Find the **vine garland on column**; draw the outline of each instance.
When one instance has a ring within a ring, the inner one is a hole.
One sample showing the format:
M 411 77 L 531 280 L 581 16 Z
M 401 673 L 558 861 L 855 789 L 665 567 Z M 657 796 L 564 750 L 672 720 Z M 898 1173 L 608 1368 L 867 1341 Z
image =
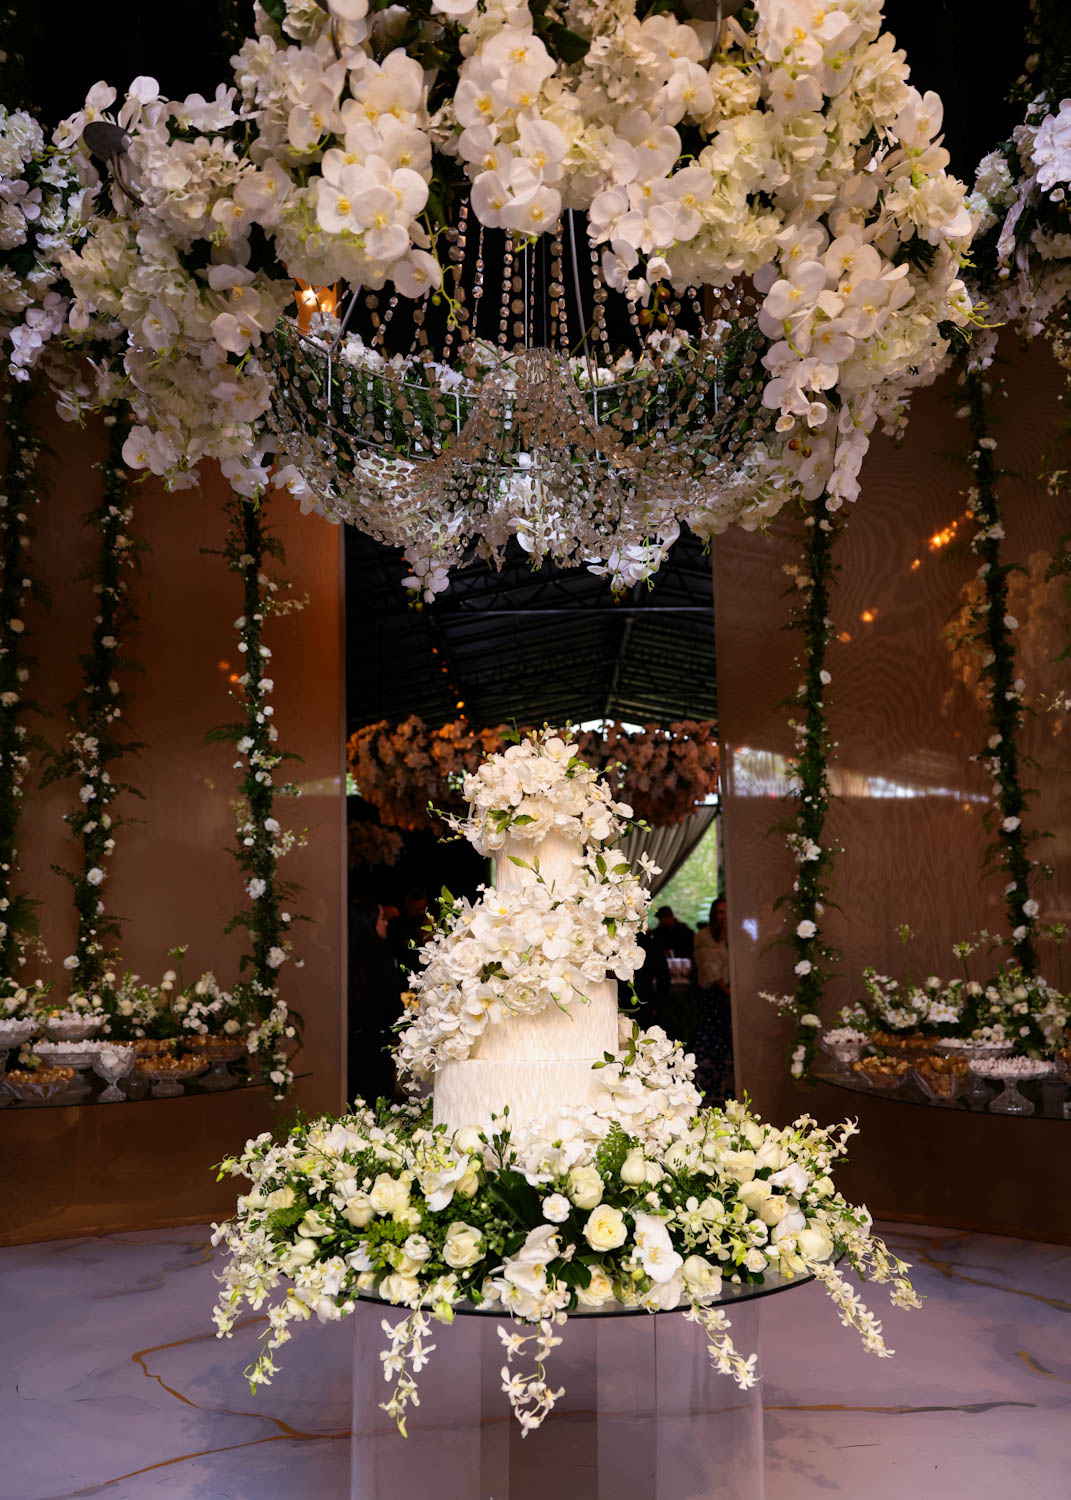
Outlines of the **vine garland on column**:
M 120 687 L 119 675 L 139 667 L 124 651 L 123 641 L 139 618 L 128 580 L 147 544 L 131 534 L 133 484 L 121 456 L 131 425 L 126 409 L 104 420 L 109 424 L 107 457 L 95 466 L 102 477 L 101 503 L 86 515 L 85 522 L 98 536 L 95 559 L 82 578 L 90 584 L 98 602 L 89 651 L 79 657 L 84 682 L 79 695 L 64 706 L 69 728 L 62 748 L 52 755 L 42 784 L 69 777 L 78 781 L 78 802 L 64 817 L 82 853 L 76 869 L 53 867 L 71 883 L 77 920 L 75 950 L 63 960 L 75 993 L 87 995 L 100 989 L 105 972 L 116 956 L 106 951 L 106 939 L 119 937 L 121 919 L 106 909 L 102 891 L 119 829 L 132 820 L 112 810 L 122 796 L 143 796 L 133 784 L 113 777 L 111 767 L 143 746 L 123 732 L 124 715 L 131 696 Z
M 801 676 L 795 695 L 784 705 L 790 709 L 795 751 L 788 768 L 789 797 L 793 805 L 791 817 L 781 826 L 797 868 L 793 887 L 775 905 L 788 911 L 789 930 L 781 940 L 794 948 L 796 985 L 794 994 L 761 996 L 795 1019 L 796 1035 L 791 1058 L 791 1075 L 799 1079 L 810 1074 L 820 1025 L 819 1006 L 831 968 L 839 956 L 823 935 L 822 920 L 830 898 L 831 875 L 838 848 L 825 842 L 825 825 L 830 803 L 829 766 L 833 746 L 825 711 L 824 694 L 832 678 L 825 664 L 833 627 L 828 608 L 836 569 L 832 554 L 843 520 L 824 495 L 810 505 L 806 516 L 803 566 L 786 565 L 785 571 L 793 581 L 796 601 L 790 612 L 789 628 L 799 635 L 802 645 L 794 663 Z
M 45 445 L 32 428 L 27 411 L 31 393 L 26 383 L 10 383 L 4 388 L 2 421 L 6 456 L 0 498 L 0 1014 L 11 1008 L 27 984 L 17 976 L 33 949 L 38 947 L 36 905 L 22 886 L 17 843 L 24 786 L 29 766 L 28 751 L 42 742 L 28 730 L 23 718 L 36 707 L 24 693 L 30 670 L 25 651 L 24 607 L 30 594 L 41 592 L 31 571 L 29 551 L 34 531 L 29 514 L 40 501 L 39 461 Z
M 967 497 L 975 528 L 970 547 L 980 560 L 978 575 L 984 593 L 972 611 L 972 624 L 984 655 L 980 673 L 988 709 L 990 733 L 986 748 L 977 758 L 993 777 L 993 799 L 985 815 L 991 840 L 984 858 L 989 870 L 1003 869 L 1006 876 L 1005 899 L 1013 958 L 1026 976 L 1036 975 L 1038 966 L 1036 942 L 1039 905 L 1032 893 L 1031 880 L 1044 869 L 1029 856 L 1030 844 L 1040 835 L 1023 824 L 1035 789 L 1022 786 L 1023 759 L 1018 741 L 1023 721 L 1023 680 L 1016 675 L 1014 633 L 1019 623 L 1008 611 L 1008 576 L 1017 566 L 1002 559 L 1004 531 L 997 487 L 1000 475 L 986 402 L 988 386 L 982 370 L 968 367 L 964 378 L 967 399 L 963 412 L 969 422 L 972 444 L 969 459 L 974 478 Z
M 272 652 L 263 639 L 265 620 L 304 607 L 305 600 L 279 597 L 289 585 L 265 572 L 266 561 L 286 562 L 281 542 L 267 529 L 263 504 L 234 496 L 226 507 L 230 525 L 223 553 L 227 566 L 241 581 L 244 613 L 237 619 L 238 647 L 245 664 L 231 694 L 242 710 L 242 719 L 211 731 L 210 740 L 233 742 L 239 755 L 234 767 L 243 773 L 237 804 L 237 843 L 232 851 L 243 873 L 249 904 L 228 922 L 226 932 L 246 929 L 251 947 L 240 959 L 241 980 L 236 988 L 253 1024 L 248 1037 L 249 1051 L 264 1058 L 262 1066 L 278 1098 L 283 1096 L 294 1079 L 289 1063 L 298 1019 L 279 994 L 279 970 L 293 956 L 290 930 L 294 917 L 287 908 L 298 888 L 278 878 L 278 862 L 304 841 L 304 835 L 282 828 L 275 814 L 275 800 L 279 795 L 297 795 L 294 783 L 276 783 L 275 771 L 286 760 L 299 758 L 292 752 L 280 750 L 270 697 L 275 684 L 268 674 Z

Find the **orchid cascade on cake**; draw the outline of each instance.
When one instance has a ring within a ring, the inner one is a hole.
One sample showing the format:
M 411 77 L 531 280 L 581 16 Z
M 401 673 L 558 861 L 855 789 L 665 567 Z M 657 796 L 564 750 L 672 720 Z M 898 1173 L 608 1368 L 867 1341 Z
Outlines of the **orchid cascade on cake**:
M 631 807 L 614 801 L 606 782 L 577 757 L 577 746 L 546 730 L 491 757 L 462 783 L 469 806 L 466 816 L 448 815 L 446 823 L 483 853 L 528 847 L 530 854 L 508 854 L 514 878 L 507 888 L 482 887 L 476 903 L 444 894 L 436 931 L 419 951 L 424 967 L 410 977 L 417 1015 L 400 1033 L 399 1059 L 405 1069 L 425 1077 L 444 1062 L 466 1059 L 484 1030 L 509 1015 L 537 1015 L 552 1005 L 567 1010 L 586 1004 L 586 989 L 612 976 L 629 982 L 644 958 L 635 936 L 644 923 L 650 897 L 626 860 L 609 846 L 630 826 Z M 553 833 L 576 849 L 569 868 L 551 880 L 540 869 L 539 845 Z

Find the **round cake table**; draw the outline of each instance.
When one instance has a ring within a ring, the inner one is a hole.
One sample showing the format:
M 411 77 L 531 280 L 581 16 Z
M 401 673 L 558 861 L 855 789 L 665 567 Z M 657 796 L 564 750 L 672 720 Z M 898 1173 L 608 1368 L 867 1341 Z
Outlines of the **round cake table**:
M 498 1333 L 503 1314 L 458 1308 L 452 1325 L 433 1324 L 427 1339 L 436 1347 L 418 1377 L 420 1405 L 409 1409 L 405 1439 L 379 1406 L 388 1394 L 380 1356 L 387 1342 L 382 1326 L 385 1316 L 392 1324 L 405 1312 L 374 1298 L 362 1298 L 353 1316 L 356 1323 L 350 1500 L 695 1500 L 763 1500 L 763 1418 L 760 1384 L 745 1392 L 711 1365 L 704 1330 L 679 1311 L 653 1314 L 621 1309 L 571 1314 L 546 1369 L 548 1382 L 566 1391 L 542 1426 L 524 1437 L 501 1385 L 506 1354 Z M 781 1281 L 769 1277 L 765 1286 L 727 1286 L 718 1302 L 730 1312 L 734 1343 L 741 1354 L 759 1353 L 760 1298 L 802 1285 L 810 1278 Z M 522 1352 L 509 1367 L 511 1375 L 533 1367 Z

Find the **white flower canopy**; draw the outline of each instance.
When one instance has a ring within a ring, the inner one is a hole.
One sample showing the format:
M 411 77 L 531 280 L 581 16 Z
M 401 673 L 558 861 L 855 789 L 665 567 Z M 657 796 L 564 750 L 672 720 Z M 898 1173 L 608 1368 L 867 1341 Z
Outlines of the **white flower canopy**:
M 534 557 L 595 566 L 621 588 L 655 570 L 683 523 L 705 537 L 736 523 L 755 528 L 796 496 L 835 509 L 858 494 L 858 471 L 875 423 L 901 421 L 907 392 L 933 378 L 972 311 L 959 272 L 972 230 L 962 185 L 947 174 L 939 98 L 914 91 L 876 0 L 847 0 L 832 10 L 806 0 L 762 0 L 698 21 L 680 9 L 640 16 L 633 0 L 569 0 L 557 7 L 431 0 L 372 14 L 364 0 L 271 0 L 214 99 L 162 100 L 152 79 L 136 78 L 123 101 L 100 83 L 47 147 L 32 119 L 12 114 L 0 121 L 8 216 L 34 264 L 0 288 L 18 375 L 44 359 L 68 415 L 125 397 L 137 416 L 125 459 L 177 488 L 194 482 L 201 458 L 218 459 L 237 492 L 251 497 L 273 483 L 407 551 L 416 586 L 433 596 L 452 568 L 477 554 L 499 560 L 512 536 Z M 341 292 L 344 321 L 319 314 L 308 338 L 289 319 L 295 282 Z M 503 291 L 481 338 L 478 305 L 493 255 Z M 392 316 L 414 334 L 409 351 L 392 349 L 384 334 Z M 369 321 L 363 339 L 345 327 L 358 304 Z M 57 332 L 86 359 L 59 358 Z

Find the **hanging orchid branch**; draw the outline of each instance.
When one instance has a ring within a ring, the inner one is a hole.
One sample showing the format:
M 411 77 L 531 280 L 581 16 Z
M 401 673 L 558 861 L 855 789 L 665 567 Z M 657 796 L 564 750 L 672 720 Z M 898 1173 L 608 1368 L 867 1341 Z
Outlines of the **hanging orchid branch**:
M 833 746 L 825 714 L 824 693 L 832 678 L 824 663 L 832 632 L 829 604 L 835 569 L 832 552 L 842 522 L 824 495 L 812 504 L 807 515 L 803 566 L 786 565 L 785 572 L 792 578 L 798 601 L 791 610 L 789 628 L 799 633 L 802 648 L 794 663 L 801 675 L 795 695 L 787 702 L 796 748 L 788 769 L 789 797 L 794 805 L 791 818 L 781 826 L 797 868 L 792 890 L 776 903 L 789 913 L 790 930 L 782 940 L 794 949 L 795 994 L 764 997 L 795 1018 L 797 1033 L 791 1059 L 791 1074 L 798 1078 L 808 1076 L 814 1059 L 820 1022 L 819 1007 L 831 966 L 839 956 L 822 935 L 822 918 L 827 905 L 833 864 L 838 849 L 823 842 L 830 797 L 828 768 Z
M 988 707 L 991 733 L 985 751 L 978 758 L 993 777 L 993 800 L 986 814 L 986 827 L 992 838 L 984 859 L 989 869 L 1003 869 L 1006 876 L 1005 897 L 1014 958 L 1026 976 L 1037 974 L 1036 930 L 1039 907 L 1031 892 L 1031 879 L 1039 867 L 1029 856 L 1030 843 L 1039 835 L 1023 826 L 1029 799 L 1036 791 L 1021 784 L 1022 761 L 1018 741 L 1023 719 L 1023 680 L 1016 676 L 1014 634 L 1019 622 L 1008 612 L 1008 575 L 1017 566 L 1002 561 L 1003 526 L 997 488 L 999 473 L 994 454 L 997 444 L 991 434 L 986 405 L 987 383 L 980 369 L 968 369 L 965 378 L 967 399 L 965 413 L 970 426 L 972 443 L 969 461 L 975 477 L 967 499 L 976 527 L 970 546 L 980 560 L 978 575 L 984 592 L 971 613 L 977 640 L 984 653 L 980 676 Z
M 26 961 L 37 934 L 36 904 L 21 887 L 16 843 L 30 749 L 42 743 L 28 732 L 23 717 L 36 706 L 23 695 L 29 669 L 24 647 L 24 607 L 29 594 L 40 591 L 30 571 L 29 547 L 34 532 L 28 516 L 39 500 L 37 468 L 44 445 L 28 421 L 29 388 L 24 384 L 9 384 L 4 390 L 2 418 L 6 455 L 0 499 L 0 994 L 21 987 L 15 973 Z
M 276 796 L 298 794 L 293 783 L 276 784 L 273 774 L 285 759 L 299 759 L 293 752 L 279 750 L 270 697 L 275 683 L 267 673 L 272 651 L 263 641 L 264 620 L 302 608 L 306 601 L 278 597 L 288 584 L 265 573 L 265 559 L 286 562 L 282 544 L 266 528 L 263 505 L 234 496 L 227 507 L 230 526 L 223 554 L 228 567 L 242 580 L 243 612 L 236 622 L 238 646 L 246 667 L 231 693 L 243 711 L 241 720 L 212 730 L 210 740 L 233 742 L 239 754 L 234 767 L 244 773 L 236 806 L 237 842 L 233 852 L 243 873 L 249 905 L 230 920 L 225 931 L 247 930 L 251 947 L 239 962 L 243 978 L 236 988 L 250 1019 L 249 1050 L 262 1055 L 264 1069 L 280 1098 L 294 1079 L 288 1061 L 297 1018 L 278 994 L 279 969 L 292 955 L 290 903 L 298 887 L 278 879 L 278 861 L 305 840 L 303 835 L 282 828 L 274 813 Z
M 79 658 L 84 677 L 80 695 L 65 705 L 69 728 L 63 747 L 50 758 L 42 785 L 73 776 L 79 784 L 77 805 L 63 816 L 82 851 L 78 869 L 54 868 L 71 883 L 77 919 L 75 951 L 63 960 L 78 993 L 98 991 L 113 956 L 106 951 L 106 940 L 120 935 L 121 919 L 106 911 L 102 890 L 118 829 L 131 821 L 112 810 L 123 795 L 142 797 L 131 783 L 115 779 L 110 768 L 121 759 L 140 750 L 141 744 L 123 733 L 124 716 L 131 696 L 120 688 L 119 676 L 139 666 L 123 652 L 123 640 L 138 619 L 128 580 L 146 543 L 130 534 L 133 511 L 131 477 L 122 460 L 122 448 L 131 428 L 127 409 L 110 418 L 108 454 L 96 467 L 102 476 L 102 499 L 84 521 L 98 536 L 96 557 L 81 579 L 90 583 L 99 605 L 94 621 L 90 650 Z

